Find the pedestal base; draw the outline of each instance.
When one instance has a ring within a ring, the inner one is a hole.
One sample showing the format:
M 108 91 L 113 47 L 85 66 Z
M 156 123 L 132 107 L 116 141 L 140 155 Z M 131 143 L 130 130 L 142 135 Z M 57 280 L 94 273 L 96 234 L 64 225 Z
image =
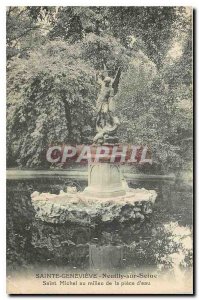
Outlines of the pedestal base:
M 93 163 L 88 166 L 88 187 L 85 188 L 84 193 L 89 196 L 102 198 L 106 198 L 122 196 L 126 194 L 125 188 L 123 187 L 122 180 L 122 176 L 120 170 L 120 165 L 108 163 Z

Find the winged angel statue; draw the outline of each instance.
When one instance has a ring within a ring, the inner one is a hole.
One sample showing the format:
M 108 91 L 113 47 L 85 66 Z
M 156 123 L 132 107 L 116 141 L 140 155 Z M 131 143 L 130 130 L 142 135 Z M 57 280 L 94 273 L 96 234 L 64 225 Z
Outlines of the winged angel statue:
M 121 68 L 118 69 L 115 78 L 108 77 L 108 73 L 105 64 L 104 67 L 104 71 L 97 75 L 97 81 L 100 86 L 100 92 L 98 97 L 96 106 L 97 110 L 96 129 L 97 133 L 93 139 L 94 143 L 98 144 L 111 143 L 118 143 L 118 138 L 116 135 L 117 129 L 120 123 L 120 122 L 117 116 L 114 116 L 115 106 L 114 96 L 115 96 L 118 90 L 119 81 L 121 74 Z

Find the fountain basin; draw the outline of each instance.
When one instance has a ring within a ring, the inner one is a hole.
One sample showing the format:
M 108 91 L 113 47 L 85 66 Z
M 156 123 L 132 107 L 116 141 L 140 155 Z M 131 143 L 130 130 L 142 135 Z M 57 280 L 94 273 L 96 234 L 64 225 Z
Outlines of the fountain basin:
M 99 198 L 95 196 L 90 196 L 83 192 L 65 192 L 61 191 L 59 195 L 47 193 L 42 193 L 34 192 L 31 196 L 31 201 L 36 213 L 35 217 L 45 222 L 57 224 L 62 224 L 68 222 L 83 224 L 110 222 L 116 221 L 120 223 L 129 222 L 144 222 L 149 217 L 153 210 L 153 206 L 157 195 L 156 191 L 152 190 L 147 190 L 143 188 L 139 189 L 130 189 L 126 190 L 126 194 L 121 196 L 106 198 Z

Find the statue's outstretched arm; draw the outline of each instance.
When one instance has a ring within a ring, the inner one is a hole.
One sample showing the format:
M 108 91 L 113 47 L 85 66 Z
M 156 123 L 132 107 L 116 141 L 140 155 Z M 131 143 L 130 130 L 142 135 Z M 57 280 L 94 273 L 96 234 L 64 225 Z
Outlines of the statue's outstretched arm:
M 104 77 L 107 77 L 108 75 L 108 71 L 106 66 L 104 62 L 103 67 L 104 69 L 103 73 Z

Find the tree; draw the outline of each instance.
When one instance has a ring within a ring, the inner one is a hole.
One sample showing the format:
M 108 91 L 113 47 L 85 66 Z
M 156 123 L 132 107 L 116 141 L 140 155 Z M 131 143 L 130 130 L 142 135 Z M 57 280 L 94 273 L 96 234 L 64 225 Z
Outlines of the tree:
M 8 145 L 15 143 L 15 151 L 18 157 L 18 162 L 20 165 L 33 166 L 39 166 L 43 164 L 45 160 L 45 152 L 46 148 L 53 144 L 74 143 L 81 143 L 88 142 L 89 136 L 93 134 L 94 125 L 93 121 L 94 109 L 97 88 L 92 67 L 83 61 L 80 56 L 80 52 L 77 45 L 70 46 L 62 42 L 52 42 L 38 50 L 30 53 L 28 59 L 24 59 L 18 58 L 11 62 L 9 67 L 13 70 L 8 73 L 8 119 L 7 123 L 8 127 Z
M 6 29 L 7 37 L 7 58 L 8 60 L 17 55 L 25 56 L 29 50 L 37 47 L 37 46 L 46 42 L 46 35 L 50 30 L 56 15 L 56 7 L 29 6 L 20 6 L 22 7 L 9 6 L 11 7 L 7 7 Z
M 163 7 L 159 6 L 155 7 L 139 7 L 110 7 L 107 14 L 110 29 L 114 36 L 120 38 L 122 44 L 128 47 L 138 47 L 155 63 L 158 68 L 160 68 L 163 60 L 168 50 L 169 45 L 171 39 L 173 35 L 173 25 L 176 19 L 176 7 Z
M 119 93 L 117 97 L 118 105 L 118 113 L 120 112 L 122 121 L 121 132 L 121 136 L 124 142 L 133 142 L 133 144 L 146 144 L 151 146 L 154 162 L 165 172 L 173 169 L 177 170 L 186 167 L 192 158 L 192 134 L 193 130 L 192 117 L 192 80 L 191 76 L 192 70 L 191 32 L 190 27 L 183 41 L 182 51 L 179 56 L 173 58 L 170 62 L 166 61 L 161 70 L 157 69 L 156 65 L 151 62 L 142 52 L 138 53 L 131 61 L 129 69 L 123 76 Z
M 58 12 L 56 21 L 52 29 L 49 34 L 51 39 L 56 39 L 60 38 L 68 41 L 73 43 L 77 41 L 81 40 L 88 34 L 93 33 L 97 35 L 101 35 L 99 34 L 106 29 L 106 17 L 105 13 L 106 9 L 105 7 L 60 7 Z
M 173 26 L 176 20 L 176 7 L 86 7 L 82 8 L 78 7 L 66 7 L 61 10 L 57 17 L 57 22 L 49 35 L 54 38 L 61 37 L 72 42 L 80 40 L 90 33 L 93 33 L 97 35 L 107 34 L 119 39 L 123 46 L 127 48 L 131 48 L 133 38 L 134 48 L 141 47 L 144 52 L 159 68 L 167 52 L 171 38 L 173 37 Z
M 124 70 L 128 69 L 128 65 L 130 58 L 131 53 L 125 47 L 120 44 L 120 42 L 113 37 L 109 35 L 104 35 L 100 36 L 93 34 L 95 33 L 90 33 L 81 41 L 82 57 L 85 61 L 89 62 L 97 70 L 103 70 L 105 64 L 109 71 L 110 75 L 115 75 L 116 70 L 120 67 Z
M 191 159 L 190 140 L 192 133 L 192 84 L 191 80 L 192 68 L 192 37 L 191 14 L 187 8 L 179 7 L 9 7 L 7 13 L 8 77 L 8 94 L 8 161 L 12 155 L 19 158 L 19 164 L 25 166 L 37 166 L 42 165 L 44 149 L 51 143 L 89 143 L 94 135 L 95 125 L 95 101 L 98 91 L 95 75 L 105 64 L 110 76 L 114 76 L 119 66 L 122 70 L 122 75 L 116 100 L 118 107 L 118 113 L 122 122 L 120 130 L 120 141 L 125 142 L 151 145 L 154 155 L 154 159 L 165 171 L 171 168 L 180 166 Z

